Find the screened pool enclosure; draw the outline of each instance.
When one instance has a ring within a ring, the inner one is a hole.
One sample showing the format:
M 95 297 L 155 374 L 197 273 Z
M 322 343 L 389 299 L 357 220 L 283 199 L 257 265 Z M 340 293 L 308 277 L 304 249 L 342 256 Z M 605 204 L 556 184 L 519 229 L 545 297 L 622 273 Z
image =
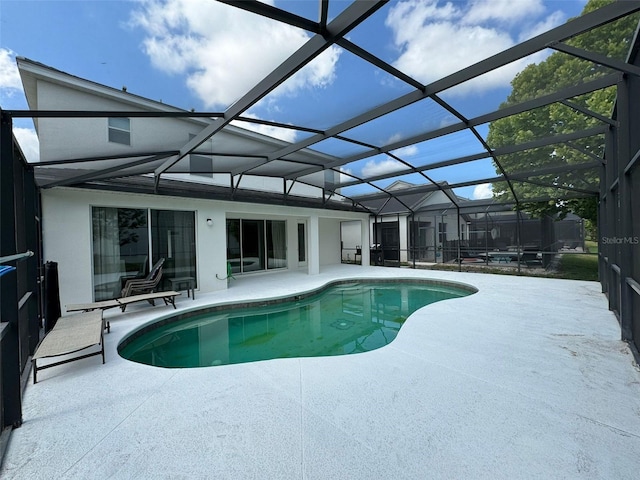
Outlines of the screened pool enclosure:
M 260 2 L 223 0 L 224 7 L 263 17 L 266 24 L 303 31 L 307 41 L 222 111 L 190 111 L 155 103 L 145 111 L 83 110 L 40 110 L 35 102 L 26 110 L 1 110 L 1 257 L 30 250 L 37 255 L 12 262 L 18 272 L 1 276 L 3 427 L 21 423 L 19 378 L 38 335 L 41 262 L 39 192 L 60 187 L 169 196 L 360 212 L 372 216 L 372 245 L 357 245 L 373 255 L 393 238 L 383 227 L 388 222 L 405 222 L 400 234 L 414 238 L 405 254 L 409 264 L 417 259 L 462 258 L 465 252 L 524 250 L 523 235 L 532 205 L 562 206 L 592 200 L 597 213 L 600 278 L 603 290 L 621 325 L 623 339 L 640 346 L 640 264 L 637 239 L 640 235 L 640 108 L 640 64 L 637 26 L 639 1 L 615 1 L 437 79 L 424 79 L 394 63 L 388 50 L 363 33 L 362 26 L 385 17 L 395 2 L 318 0 L 318 18 L 303 16 L 294 9 L 297 2 L 283 2 L 281 8 Z M 123 279 L 109 276 L 114 272 L 143 270 L 156 259 L 171 255 L 175 272 L 195 277 L 191 233 L 194 220 L 188 212 L 94 207 L 93 213 L 94 275 L 101 277 L 96 297 L 111 295 Z M 13 119 L 32 118 L 41 133 L 100 119 L 108 126 L 109 142 L 128 145 L 125 154 L 108 150 L 68 156 L 42 151 L 40 162 L 27 162 L 12 133 Z M 584 74 L 580 79 L 554 79 L 518 98 L 498 99 L 490 111 L 483 102 L 461 102 L 462 95 L 507 67 L 537 61 L 541 55 L 559 62 L 574 62 Z M 282 224 L 245 217 L 226 223 L 228 257 L 234 272 L 282 268 L 283 254 Z M 274 112 L 273 118 L 256 118 L 251 109 L 259 102 L 267 102 L 297 79 L 295 74 L 313 68 L 325 51 L 338 54 L 341 67 L 357 72 L 357 81 L 341 85 L 341 97 L 330 85 L 318 92 L 314 111 L 291 109 Z M 149 131 L 175 118 L 189 118 L 201 125 L 198 133 L 179 142 L 151 144 L 130 142 L 132 134 L 148 127 Z M 534 247 L 535 254 L 570 246 L 582 234 L 562 232 L 552 240 L 541 236 Z M 625 54 L 611 56 L 597 39 L 611 27 L 622 35 Z M 29 73 L 45 67 L 33 60 L 17 58 L 27 95 L 36 88 L 36 78 Z M 594 108 L 593 95 L 615 97 L 615 106 L 602 113 Z M 472 199 L 468 189 L 480 186 L 491 188 L 487 198 Z M 264 126 L 280 138 L 245 133 Z M 372 94 L 372 83 L 386 87 Z M 310 235 L 302 229 L 299 238 Z

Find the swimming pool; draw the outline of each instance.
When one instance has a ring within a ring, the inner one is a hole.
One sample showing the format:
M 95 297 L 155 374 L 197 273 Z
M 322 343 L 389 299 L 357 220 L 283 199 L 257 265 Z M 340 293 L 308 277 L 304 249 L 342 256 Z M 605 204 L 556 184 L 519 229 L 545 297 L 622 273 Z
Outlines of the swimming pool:
M 129 360 L 149 365 L 173 368 L 199 367 L 243 363 L 278 358 L 341 355 L 358 353 L 373 350 L 388 344 L 395 338 L 407 317 L 421 307 L 438 301 L 466 296 L 476 291 L 467 285 L 421 280 L 368 280 L 364 281 L 336 282 L 319 290 L 288 298 L 237 305 L 214 307 L 169 317 L 141 328 L 124 338 L 118 347 L 119 354 Z

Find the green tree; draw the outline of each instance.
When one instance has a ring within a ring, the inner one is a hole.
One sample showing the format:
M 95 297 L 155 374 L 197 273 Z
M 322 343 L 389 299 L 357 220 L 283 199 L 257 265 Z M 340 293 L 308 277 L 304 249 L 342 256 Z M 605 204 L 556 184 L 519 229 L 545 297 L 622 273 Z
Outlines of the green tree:
M 597 215 L 597 197 L 565 199 L 561 198 L 598 189 L 598 171 L 577 169 L 563 173 L 531 177 L 528 182 L 512 182 L 522 210 L 537 216 L 557 213 L 563 216 L 570 212 L 595 222 Z M 599 120 L 561 103 L 557 103 L 492 122 L 489 129 L 488 144 L 493 148 L 519 144 L 551 136 L 584 130 L 600 124 Z M 501 108 L 513 105 L 558 91 L 563 88 L 587 82 L 613 72 L 609 68 L 560 52 L 555 52 L 542 62 L 528 66 L 513 79 L 511 92 Z M 604 134 L 570 142 L 501 156 L 496 159 L 507 174 L 536 171 L 543 168 L 565 165 L 576 165 L 591 161 L 590 153 L 601 158 L 604 151 Z M 587 33 L 575 37 L 565 42 L 572 46 L 588 51 L 602 54 L 625 61 L 638 20 L 638 15 L 631 15 Z M 611 115 L 617 90 L 613 87 L 570 99 L 573 103 L 605 116 Z M 494 198 L 513 201 L 513 193 L 505 181 L 493 185 Z M 585 5 L 582 15 L 600 8 L 613 0 L 591 0 Z M 539 197 L 548 197 L 554 200 L 540 202 L 526 202 Z M 497 164 L 496 172 L 503 173 Z

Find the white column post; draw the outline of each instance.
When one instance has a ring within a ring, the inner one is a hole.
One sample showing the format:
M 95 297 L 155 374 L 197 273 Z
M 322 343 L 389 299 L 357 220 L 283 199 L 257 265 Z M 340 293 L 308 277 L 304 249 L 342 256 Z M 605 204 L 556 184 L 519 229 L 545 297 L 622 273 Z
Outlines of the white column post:
M 308 275 L 320 274 L 320 242 L 319 219 L 317 215 L 313 215 L 309 217 L 308 251 Z
M 371 243 L 370 236 L 370 218 L 365 219 L 361 220 L 361 243 L 362 253 L 361 257 L 362 261 L 362 266 L 370 266 L 370 247 Z
M 408 237 L 408 215 L 398 216 L 399 241 L 400 247 L 399 261 L 402 263 L 408 262 L 408 257 L 409 247 L 410 241 Z

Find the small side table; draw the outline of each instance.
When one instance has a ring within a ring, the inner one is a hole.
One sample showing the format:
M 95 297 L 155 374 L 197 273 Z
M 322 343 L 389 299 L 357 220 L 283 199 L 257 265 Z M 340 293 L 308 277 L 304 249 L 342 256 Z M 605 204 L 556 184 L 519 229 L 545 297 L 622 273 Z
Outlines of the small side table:
M 185 288 L 180 288 L 186 286 L 187 296 L 195 300 L 195 279 L 192 277 L 178 277 L 176 278 L 169 278 L 173 290 L 179 291 Z

